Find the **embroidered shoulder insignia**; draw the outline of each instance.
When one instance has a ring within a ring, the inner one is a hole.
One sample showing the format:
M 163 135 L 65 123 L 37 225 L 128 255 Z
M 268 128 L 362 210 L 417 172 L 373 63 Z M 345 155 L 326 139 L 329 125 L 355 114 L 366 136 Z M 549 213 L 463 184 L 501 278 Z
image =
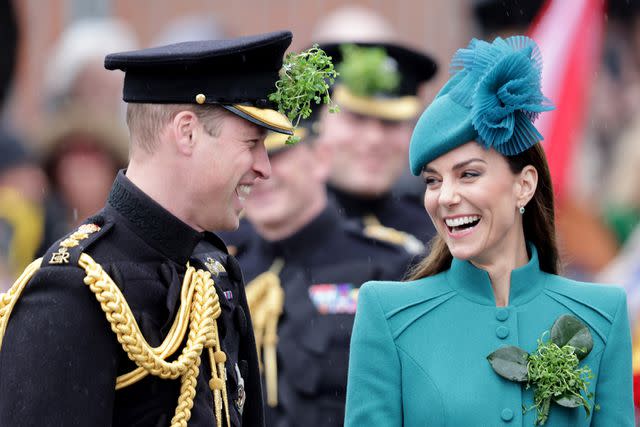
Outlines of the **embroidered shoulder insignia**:
M 213 275 L 217 276 L 221 273 L 225 273 L 226 271 L 225 267 L 218 261 L 209 256 L 208 256 L 205 261 L 204 263 L 207 268 Z
M 80 254 L 88 245 L 92 241 L 97 237 L 97 233 L 110 227 L 102 227 L 94 223 L 82 224 L 76 231 L 70 234 L 60 242 L 57 249 L 45 256 L 44 260 L 50 265 L 72 264 Z

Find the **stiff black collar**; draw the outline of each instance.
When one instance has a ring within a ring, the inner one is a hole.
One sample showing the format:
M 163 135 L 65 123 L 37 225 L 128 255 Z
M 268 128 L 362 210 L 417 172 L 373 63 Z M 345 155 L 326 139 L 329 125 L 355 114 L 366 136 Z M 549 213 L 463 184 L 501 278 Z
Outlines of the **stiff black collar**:
M 345 216 L 349 218 L 360 217 L 370 214 L 375 214 L 382 210 L 386 204 L 390 202 L 391 198 L 391 194 L 385 194 L 381 196 L 370 198 L 360 197 L 356 195 L 347 193 L 330 185 L 329 184 L 328 189 L 330 194 L 343 211 Z
M 186 264 L 198 243 L 202 240 L 204 234 L 195 230 L 170 213 L 133 184 L 125 175 L 125 171 L 121 170 L 118 174 L 110 192 L 105 210 L 113 209 L 123 217 L 128 223 L 129 228 L 151 246 L 167 257 L 180 264 Z

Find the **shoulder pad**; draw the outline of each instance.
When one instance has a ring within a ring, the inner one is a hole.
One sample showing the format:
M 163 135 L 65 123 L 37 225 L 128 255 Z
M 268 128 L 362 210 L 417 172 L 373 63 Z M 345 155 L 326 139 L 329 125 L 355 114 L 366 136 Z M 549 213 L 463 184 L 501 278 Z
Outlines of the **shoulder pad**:
M 387 242 L 402 247 L 409 253 L 413 255 L 424 253 L 425 249 L 425 245 L 414 236 L 408 233 L 389 227 L 378 224 L 370 224 L 363 227 L 363 234 L 372 239 Z
M 92 244 L 107 233 L 113 224 L 112 222 L 96 221 L 83 224 L 74 231 L 61 239 L 49 248 L 43 257 L 43 266 L 54 266 L 77 265 L 81 254 Z M 93 219 L 102 219 L 98 217 Z

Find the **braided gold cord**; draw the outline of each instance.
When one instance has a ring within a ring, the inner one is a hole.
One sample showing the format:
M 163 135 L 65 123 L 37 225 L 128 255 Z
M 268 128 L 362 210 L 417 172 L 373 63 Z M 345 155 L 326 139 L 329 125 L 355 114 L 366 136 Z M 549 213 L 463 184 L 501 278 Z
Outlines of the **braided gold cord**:
M 251 316 L 253 321 L 256 344 L 260 368 L 264 373 L 267 396 L 267 404 L 275 408 L 278 404 L 278 380 L 277 357 L 277 344 L 278 340 L 277 331 L 278 321 L 283 311 L 285 297 L 278 274 L 283 267 L 284 263 L 281 259 L 276 259 L 269 270 L 259 275 L 246 285 L 246 294 Z
M 195 271 L 192 269 L 188 269 L 185 275 L 181 292 L 181 302 L 179 311 L 166 338 L 160 346 L 152 349 L 159 357 L 165 359 L 174 354 L 177 349 L 180 345 L 186 333 L 186 329 L 188 325 L 186 320 L 189 311 L 191 307 L 195 286 L 191 286 L 193 275 Z M 116 390 L 124 388 L 137 382 L 149 374 L 144 368 L 139 367 L 134 370 L 118 377 L 116 383 Z
M 11 312 L 16 303 L 27 284 L 40 267 L 43 258 L 38 258 L 27 266 L 23 272 L 6 293 L 0 294 L 0 350 L 2 347 L 2 343 Z
M 120 290 L 102 268 L 88 254 L 81 254 L 79 263 L 86 271 L 85 283 L 95 295 L 120 343 L 130 359 L 150 374 L 167 379 L 174 379 L 181 375 L 181 391 L 171 427 L 186 426 L 191 414 L 201 355 L 205 347 L 218 347 L 216 319 L 222 314 L 217 294 L 210 273 L 188 267 L 185 277 L 189 276 L 189 290 L 185 293 L 184 288 L 182 295 L 191 300 L 190 306 L 182 307 L 172 329 L 177 336 L 168 339 L 158 348 L 152 349 L 144 338 L 126 301 Z M 183 340 L 179 333 L 187 315 L 189 316 L 189 332 L 186 345 L 176 361 L 167 362 L 157 355 L 171 350 L 174 346 L 171 342 Z M 222 390 L 226 390 L 226 382 L 222 379 Z M 221 412 L 216 410 L 216 418 L 220 420 Z
M 198 339 L 186 345 L 178 359 L 172 362 L 168 362 L 157 356 L 143 336 L 127 302 L 117 286 L 101 267 L 88 255 L 83 253 L 80 258 L 79 264 L 84 268 L 87 274 L 84 281 L 95 295 L 122 347 L 132 361 L 152 374 L 164 379 L 175 379 L 186 372 L 188 368 L 200 355 L 204 347 L 205 337 L 204 331 L 200 331 L 200 325 L 192 320 L 190 324 L 190 328 L 200 332 Z
M 230 425 L 226 387 L 225 361 L 226 357 L 219 342 L 216 319 L 221 315 L 221 309 L 211 273 L 188 267 L 181 292 L 181 306 L 168 335 L 160 346 L 152 348 L 143 336 L 130 308 L 120 290 L 106 272 L 87 253 L 80 254 L 79 265 L 87 272 L 84 282 L 95 295 L 120 344 L 131 360 L 139 367 L 133 371 L 117 378 L 116 390 L 135 383 L 149 374 L 165 379 L 175 379 L 181 376 L 181 388 L 175 413 L 170 427 L 186 427 L 191 415 L 203 349 L 208 348 L 212 366 L 212 379 L 210 383 L 216 401 L 223 400 L 216 407 L 216 417 L 219 427 L 221 426 L 223 404 L 228 426 Z M 41 258 L 31 263 L 24 271 L 7 293 L 0 294 L 0 349 L 10 314 L 30 279 L 40 267 L 42 262 Z M 164 360 L 176 352 L 186 333 L 188 327 L 189 332 L 186 345 L 177 359 L 171 363 Z
M 205 280 L 210 279 L 210 274 L 197 271 L 195 280 L 196 290 L 193 300 L 193 305 L 190 314 L 190 319 L 192 323 L 200 324 L 204 334 L 205 340 L 204 345 L 210 348 L 215 344 L 214 333 L 213 302 L 217 296 L 212 286 L 206 286 Z M 177 426 L 186 427 L 191 415 L 191 410 L 196 392 L 197 377 L 201 360 L 199 356 L 195 363 L 190 366 L 181 379 L 181 390 L 176 411 L 171 423 L 172 426 Z M 187 345 L 191 342 L 198 340 L 200 332 L 190 328 Z

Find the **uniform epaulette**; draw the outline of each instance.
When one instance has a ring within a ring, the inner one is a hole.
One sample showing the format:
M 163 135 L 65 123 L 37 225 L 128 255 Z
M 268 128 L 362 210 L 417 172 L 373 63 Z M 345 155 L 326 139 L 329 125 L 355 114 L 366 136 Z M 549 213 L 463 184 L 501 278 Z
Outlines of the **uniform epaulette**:
M 99 217 L 95 217 L 96 221 L 83 224 L 75 231 L 67 235 L 50 247 L 43 257 L 43 266 L 77 265 L 81 254 L 98 239 L 106 234 L 114 223 L 106 222 Z
M 409 254 L 414 255 L 424 253 L 425 247 L 423 243 L 419 241 L 416 237 L 408 233 L 389 227 L 378 224 L 370 224 L 364 226 L 362 230 L 364 235 L 372 239 L 390 243 L 394 245 L 399 246 L 406 250 Z

